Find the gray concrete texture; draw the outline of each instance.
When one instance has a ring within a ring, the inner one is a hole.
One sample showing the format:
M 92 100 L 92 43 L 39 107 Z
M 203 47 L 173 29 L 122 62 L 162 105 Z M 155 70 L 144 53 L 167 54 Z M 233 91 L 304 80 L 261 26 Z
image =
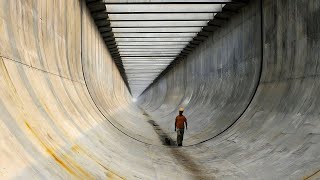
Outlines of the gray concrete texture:
M 319 76 L 320 68 L 320 25 L 320 2 L 316 0 L 263 0 L 263 26 L 261 30 L 261 15 L 260 2 L 253 1 L 234 17 L 222 28 L 213 34 L 187 57 L 142 95 L 139 100 L 139 106 L 131 102 L 131 97 L 83 1 L 74 0 L 57 0 L 53 1 L 19 0 L 12 1 L 0 0 L 0 179 L 222 179 L 320 179 L 320 173 L 320 80 Z M 175 139 L 174 124 L 177 108 L 184 106 L 190 127 L 185 133 L 184 148 L 163 145 L 163 138 Z

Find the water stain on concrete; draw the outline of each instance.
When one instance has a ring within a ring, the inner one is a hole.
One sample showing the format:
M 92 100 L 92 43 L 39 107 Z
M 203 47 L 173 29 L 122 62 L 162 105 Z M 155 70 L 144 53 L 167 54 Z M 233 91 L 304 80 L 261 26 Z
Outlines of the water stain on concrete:
M 25 121 L 25 124 L 26 126 L 34 136 L 40 143 L 46 151 L 55 161 L 58 165 L 64 169 L 70 174 L 77 177 L 82 178 L 87 177 L 85 178 L 93 179 L 93 175 L 92 177 L 89 172 L 88 172 L 82 168 L 68 156 L 63 154 L 58 155 L 58 154 L 54 149 L 54 148 L 48 146 L 39 136 L 39 135 L 34 128 L 31 127 L 29 123 Z

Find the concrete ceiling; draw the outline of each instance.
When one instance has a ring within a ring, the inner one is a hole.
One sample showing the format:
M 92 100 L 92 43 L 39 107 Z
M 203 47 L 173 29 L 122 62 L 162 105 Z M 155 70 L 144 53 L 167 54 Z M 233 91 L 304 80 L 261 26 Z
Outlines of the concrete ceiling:
M 238 13 L 238 10 L 247 4 L 248 0 L 187 0 L 183 1 L 175 0 L 155 0 L 151 1 L 147 0 L 87 0 L 87 5 L 104 40 L 129 90 L 134 98 L 138 97 L 141 94 L 159 79 L 178 62 L 186 57 L 196 47 L 203 41 L 206 40 L 211 33 L 220 28 L 228 21 L 230 17 Z
M 221 12 L 226 3 L 232 2 L 231 0 L 199 1 L 155 1 L 151 2 L 145 1 L 119 1 L 105 0 L 106 9 L 119 53 L 127 76 L 128 83 L 130 87 L 133 97 L 138 97 L 181 52 L 197 35 L 208 22 L 213 19 L 217 12 Z

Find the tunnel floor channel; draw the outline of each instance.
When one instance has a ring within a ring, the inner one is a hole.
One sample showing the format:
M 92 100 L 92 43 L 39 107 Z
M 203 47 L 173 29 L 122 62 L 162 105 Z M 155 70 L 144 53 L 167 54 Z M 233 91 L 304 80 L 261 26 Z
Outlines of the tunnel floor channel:
M 154 131 L 158 134 L 159 138 L 163 145 L 168 146 L 173 146 L 171 147 L 177 146 L 177 144 L 175 140 L 174 140 L 165 133 L 157 123 L 153 120 L 148 120 L 148 121 L 153 127 Z
M 166 133 L 162 130 L 162 129 L 152 118 L 148 113 L 144 112 L 143 115 L 149 118 L 148 123 L 152 126 L 154 130 L 157 134 L 159 138 L 163 145 L 169 148 L 170 148 L 170 152 L 169 156 L 173 157 L 183 168 L 189 172 L 190 177 L 201 180 L 210 180 L 214 179 L 212 174 L 208 174 L 205 169 L 206 168 L 200 165 L 200 164 L 195 162 L 189 154 L 183 151 L 183 146 L 177 146 L 177 142 Z

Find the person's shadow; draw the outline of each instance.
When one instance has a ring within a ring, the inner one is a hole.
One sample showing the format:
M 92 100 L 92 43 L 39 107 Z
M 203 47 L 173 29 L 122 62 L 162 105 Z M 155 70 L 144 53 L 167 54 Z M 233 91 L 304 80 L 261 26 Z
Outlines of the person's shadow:
M 179 164 L 183 166 L 184 169 L 188 172 L 190 172 L 190 176 L 194 178 L 195 179 L 200 179 L 204 180 L 215 179 L 213 175 L 211 174 L 207 174 L 206 172 L 206 168 L 202 167 L 193 161 L 189 155 L 183 151 L 180 147 L 178 149 L 176 142 L 168 136 L 154 120 L 149 120 L 148 122 L 150 123 L 155 131 L 158 135 L 160 140 L 161 140 L 163 145 L 173 147 L 170 150 L 172 156 Z M 144 113 L 146 116 L 150 117 L 148 114 Z
M 153 128 L 158 135 L 160 140 L 161 140 L 162 144 L 168 146 L 176 146 L 176 141 L 175 141 L 166 134 L 154 120 L 150 120 L 148 121 L 153 127 Z

